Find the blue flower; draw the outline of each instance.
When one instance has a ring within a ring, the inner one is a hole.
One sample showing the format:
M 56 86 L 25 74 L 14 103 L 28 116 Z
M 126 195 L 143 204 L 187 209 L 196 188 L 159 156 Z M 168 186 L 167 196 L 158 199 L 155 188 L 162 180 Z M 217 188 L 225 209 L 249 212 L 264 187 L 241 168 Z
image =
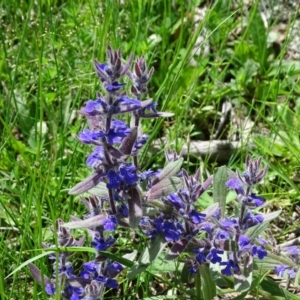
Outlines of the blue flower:
M 161 228 L 161 232 L 164 234 L 166 241 L 170 242 L 174 242 L 178 241 L 183 231 L 183 229 L 178 222 L 176 225 L 172 222 L 168 221 L 164 221 L 162 224 Z
M 116 217 L 114 216 L 109 216 L 108 219 L 106 219 L 103 223 L 104 230 L 109 231 L 114 231 L 116 229 L 117 221 Z
M 171 194 L 167 196 L 167 199 L 177 211 L 180 211 L 185 208 L 185 205 L 181 199 L 178 195 L 177 193 L 173 193 L 175 194 Z
M 215 239 L 228 239 L 230 237 L 230 233 L 229 232 L 218 228 L 216 231 L 215 237 L 217 238 Z
M 83 269 L 80 273 L 80 277 L 84 278 L 85 279 L 93 279 L 93 278 L 98 276 L 98 272 L 100 268 L 100 265 L 94 261 L 90 261 L 83 264 Z
M 296 246 L 288 246 L 290 247 L 286 247 L 285 250 L 287 252 L 291 255 L 295 263 L 296 262 L 298 265 L 299 257 L 300 249 Z
M 96 132 L 92 131 L 88 129 L 84 129 L 84 131 L 79 134 L 79 140 L 84 143 L 89 144 L 97 144 L 97 141 L 99 144 L 99 139 L 105 136 L 105 135 L 102 131 Z
M 132 151 L 132 153 L 136 153 L 139 149 L 141 149 L 143 145 L 145 145 L 148 140 L 148 136 L 149 137 L 147 134 L 143 134 L 142 136 L 138 138 L 134 144 Z
M 276 265 L 274 269 L 276 274 L 280 277 L 284 277 L 285 272 L 291 279 L 294 279 L 296 276 L 296 271 L 294 267 L 293 269 L 293 267 L 282 264 L 283 265 L 277 266 Z
M 124 218 L 125 216 L 125 218 L 129 216 L 129 212 L 128 205 L 123 203 L 124 204 L 119 205 L 117 211 L 118 209 L 118 215 L 119 215 Z
M 82 287 L 78 287 L 72 286 L 69 284 L 67 284 L 64 288 L 63 293 L 62 291 L 63 298 L 69 299 L 72 300 L 78 300 L 82 298 L 80 296 L 83 294 L 84 290 Z
M 106 177 L 108 181 L 107 184 L 107 188 L 110 189 L 119 189 L 122 181 L 122 176 L 121 176 L 112 169 L 110 169 L 107 174 Z
M 113 82 L 113 83 L 107 86 L 106 85 L 106 89 L 105 87 L 106 91 L 110 92 L 114 92 L 118 90 L 127 84 L 123 83 L 119 83 L 116 81 Z
M 196 264 L 192 264 L 188 269 L 189 272 L 194 275 L 196 274 L 198 270 L 198 266 Z
M 95 236 L 92 241 L 91 244 L 96 250 L 104 251 L 108 249 L 109 247 L 115 243 L 115 239 L 111 236 L 105 239 L 106 238 L 100 238 L 96 236 Z
M 61 267 L 58 269 L 59 273 L 59 274 L 63 274 L 68 278 L 72 278 L 76 277 L 73 273 L 73 267 L 71 263 L 66 261 L 65 266 Z M 54 272 L 53 277 L 55 277 L 56 273 L 55 274 Z
M 254 245 L 253 247 L 252 245 L 252 254 L 253 256 L 257 255 L 257 257 L 261 260 L 265 257 L 267 256 L 267 251 L 266 251 L 264 246 L 258 246 Z
M 107 142 L 111 145 L 117 143 L 121 143 L 122 139 L 123 138 L 127 136 L 131 131 L 126 125 L 125 123 L 119 120 L 112 120 L 111 124 L 111 128 L 109 130 L 105 135 L 107 138 Z
M 226 182 L 226 186 L 230 188 L 235 190 L 238 196 L 239 195 L 244 195 L 245 193 L 244 191 L 242 182 L 237 177 L 233 177 L 231 178 Z
M 196 210 L 192 210 L 189 214 L 189 218 L 191 219 L 194 224 L 198 224 L 204 222 L 205 220 L 206 215 L 202 213 L 197 212 Z
M 136 173 L 136 167 L 129 163 L 125 165 L 121 165 L 119 169 L 120 170 L 120 174 L 122 175 L 124 183 L 127 185 L 131 185 L 134 186 L 136 185 L 139 178 Z
M 215 248 L 211 248 L 209 253 L 206 257 L 206 259 L 210 260 L 213 264 L 218 263 L 220 263 L 222 261 L 222 257 L 217 255 L 221 255 L 225 253 L 224 252 L 223 250 L 219 250 Z
M 233 260 L 230 259 L 226 262 L 220 262 L 220 265 L 222 265 L 226 267 L 222 270 L 221 271 L 222 274 L 228 276 L 232 276 L 232 273 L 235 273 L 239 271 L 239 267 L 235 264 Z
M 247 236 L 243 235 L 241 235 L 239 239 L 239 246 L 242 248 L 240 249 L 244 249 L 247 245 L 248 246 L 250 242 L 250 240 Z
M 110 262 L 110 260 L 108 260 L 107 264 L 104 270 L 103 275 L 107 276 L 109 278 L 113 278 L 117 276 L 124 268 L 120 263 L 116 262 Z
M 249 197 L 248 195 L 248 204 L 247 202 L 248 206 L 252 201 L 253 203 L 256 207 L 262 206 L 265 202 L 265 198 L 257 196 L 255 195 L 257 194 L 251 193 Z
M 251 211 L 248 211 L 248 212 L 244 218 L 242 222 L 242 229 L 244 230 L 259 224 L 263 222 L 264 219 L 262 215 L 258 214 L 257 215 L 253 215 Z
M 198 250 L 193 250 L 193 253 L 197 254 L 195 258 L 196 258 L 197 262 L 201 265 L 207 262 L 204 251 L 205 251 L 205 248 L 202 248 Z
M 55 295 L 56 291 L 55 287 L 53 283 L 48 282 L 45 287 L 45 290 L 48 295 Z
M 96 115 L 100 114 L 107 113 L 108 109 L 108 106 L 104 99 L 98 98 L 96 101 L 92 100 L 90 100 L 86 102 L 86 106 L 82 109 L 83 114 L 92 115 Z
M 87 166 L 88 166 L 92 167 L 96 169 L 99 165 L 101 163 L 104 161 L 104 156 L 103 147 L 101 146 L 97 146 L 99 147 L 95 147 L 94 150 L 91 155 L 89 155 L 86 161 Z

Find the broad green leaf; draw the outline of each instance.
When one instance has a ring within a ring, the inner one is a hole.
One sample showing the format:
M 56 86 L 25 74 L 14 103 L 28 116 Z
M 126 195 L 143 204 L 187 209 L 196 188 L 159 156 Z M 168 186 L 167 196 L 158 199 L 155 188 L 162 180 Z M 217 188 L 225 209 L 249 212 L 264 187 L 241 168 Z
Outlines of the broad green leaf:
M 280 215 L 282 211 L 280 210 L 276 211 L 275 211 L 271 213 L 266 214 L 262 214 L 264 218 L 263 222 L 268 222 L 276 218 Z
M 101 177 L 102 177 L 105 175 L 102 170 L 98 170 L 100 171 L 97 171 L 79 183 L 75 185 L 72 189 L 69 190 L 69 194 L 74 195 L 78 195 L 88 191 L 95 187 L 99 182 Z
M 145 271 L 148 267 L 150 265 L 141 265 L 137 263 L 132 266 L 127 274 L 127 278 L 131 280 L 135 278 L 140 274 Z
M 226 204 L 226 198 L 228 190 L 227 186 L 226 188 L 226 183 L 228 179 L 227 169 L 226 165 L 221 167 L 217 168 L 215 172 L 214 171 L 213 182 L 213 198 L 214 202 L 219 203 L 221 218 L 224 216 Z
M 130 195 L 130 199 L 128 199 L 129 217 L 129 223 L 131 228 L 135 228 L 138 227 L 139 224 L 142 217 L 142 206 L 140 194 L 137 188 L 133 188 L 129 190 L 128 193 Z
M 274 297 L 274 298 L 271 299 L 278 299 L 295 300 L 299 300 L 299 296 L 294 295 L 286 290 L 279 286 L 279 284 L 270 278 L 269 277 L 265 277 L 263 281 L 260 282 L 260 290 L 261 288 L 264 292 L 265 291 Z
M 295 267 L 297 266 L 293 261 L 288 258 L 282 256 L 276 255 L 268 251 L 268 255 L 262 260 L 257 259 L 259 258 L 254 258 L 254 269 L 257 270 L 267 271 L 274 270 L 275 266 L 277 266 L 283 264 L 293 267 Z
M 168 178 L 164 179 L 153 186 L 151 188 L 148 194 L 148 199 L 151 200 L 157 199 L 175 192 L 180 188 L 181 184 L 181 179 L 177 177 L 170 177 L 172 178 Z
M 252 282 L 252 275 L 253 263 L 253 259 L 251 255 L 249 255 L 249 256 L 245 258 L 244 268 L 242 270 L 242 274 L 239 275 L 235 274 L 234 275 L 234 289 L 239 292 L 245 292 L 250 290 Z
M 106 183 L 102 182 L 101 182 L 96 185 L 96 186 L 91 189 L 87 191 L 88 193 L 96 196 L 100 198 L 106 198 L 110 197 L 108 195 L 108 190 L 106 186 Z
M 212 278 L 216 285 L 221 286 L 228 286 L 227 277 L 224 277 L 221 273 L 222 268 L 224 268 L 224 266 L 220 266 L 219 262 L 214 264 L 210 262 L 209 265 L 209 267 Z M 222 259 L 222 261 L 226 261 L 228 259 L 228 255 L 225 251 L 223 254 L 219 255 Z
M 183 263 L 179 263 L 179 262 L 175 260 L 171 261 L 166 261 L 164 255 L 160 255 L 153 263 L 151 266 L 151 273 L 157 274 L 155 273 L 158 273 L 159 274 L 171 272 L 178 272 L 178 275 L 181 270 L 182 270 L 183 266 Z
M 152 263 L 160 254 L 164 249 L 167 243 L 164 236 L 159 234 L 157 234 L 154 240 L 152 240 L 148 246 L 145 249 L 138 260 L 139 264 L 144 265 L 148 265 Z
M 69 222 L 63 224 L 63 227 L 74 229 L 83 228 L 90 228 L 96 226 L 100 226 L 104 224 L 102 223 L 108 219 L 109 218 L 105 215 L 98 215 L 87 219 Z
M 251 239 L 257 238 L 260 234 L 268 228 L 270 224 L 268 223 L 270 222 L 264 222 L 266 223 L 262 223 L 249 228 L 247 230 L 245 234 L 247 236 Z
M 257 56 L 256 58 L 259 62 L 262 69 L 264 70 L 266 69 L 267 49 L 267 36 L 265 27 L 259 11 L 258 9 L 258 5 L 254 5 L 251 13 L 250 20 L 249 29 L 253 42 L 257 49 Z
M 214 299 L 212 298 L 216 296 L 216 285 L 211 275 L 208 265 L 206 265 L 204 264 L 199 266 L 200 274 L 202 278 L 202 286 L 203 296 L 204 300 L 209 300 Z
M 154 186 L 159 182 L 165 179 L 169 178 L 178 174 L 181 168 L 183 162 L 183 158 L 180 158 L 180 159 L 168 163 L 163 169 L 158 176 L 157 176 L 153 179 L 152 184 Z

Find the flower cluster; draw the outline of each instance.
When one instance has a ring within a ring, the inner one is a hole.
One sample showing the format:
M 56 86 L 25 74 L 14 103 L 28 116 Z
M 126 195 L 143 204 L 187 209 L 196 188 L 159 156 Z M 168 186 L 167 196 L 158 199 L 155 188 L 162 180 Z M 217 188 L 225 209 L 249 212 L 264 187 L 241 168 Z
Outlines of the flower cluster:
M 200 184 L 201 173 L 199 168 L 192 176 L 182 167 L 183 157 L 166 149 L 166 165 L 162 170 L 156 171 L 150 170 L 143 172 L 139 170 L 138 159 L 139 151 L 147 141 L 148 136 L 141 131 L 141 118 L 169 117 L 173 114 L 158 112 L 152 99 L 142 99 L 147 90 L 147 85 L 155 69 L 148 70 L 144 57 L 137 58 L 133 65 L 133 71 L 129 70 L 133 61 L 133 56 L 124 64 L 120 51 L 107 47 L 107 64 L 95 62 L 95 69 L 103 88 L 104 94 L 98 93 L 96 100 L 88 100 L 79 113 L 86 117 L 89 128 L 79 133 L 78 140 L 93 147 L 92 151 L 86 161 L 87 166 L 93 169 L 93 173 L 70 190 L 68 194 L 77 195 L 89 192 L 90 196 L 80 198 L 88 211 L 83 220 L 75 217 L 68 224 L 58 219 L 56 226 L 57 248 L 83 246 L 85 237 L 77 241 L 71 234 L 71 228 L 86 228 L 91 238 L 91 246 L 97 251 L 107 251 L 116 241 L 111 233 L 119 226 L 135 228 L 139 227 L 150 239 L 150 243 L 159 238 L 170 246 L 166 260 L 177 259 L 183 252 L 188 255 L 185 266 L 191 274 L 197 274 L 200 265 L 219 264 L 222 274 L 228 276 L 237 275 L 241 278 L 247 268 L 251 269 L 253 257 L 263 259 L 267 254 L 265 240 L 252 234 L 251 229 L 271 219 L 262 214 L 255 214 L 252 210 L 264 205 L 265 199 L 253 193 L 253 187 L 262 180 L 268 168 L 260 169 L 261 159 L 246 159 L 246 169 L 242 174 L 230 172 L 230 177 L 226 184 L 229 189 L 235 190 L 238 201 L 238 215 L 227 217 L 216 203 L 200 212 L 198 201 L 202 194 L 209 189 L 213 180 L 212 175 Z M 29 268 L 33 276 L 41 285 L 44 281 L 46 293 L 52 295 L 60 293 L 64 299 L 100 299 L 106 287 L 114 288 L 118 286 L 115 277 L 122 271 L 123 266 L 117 262 L 111 262 L 99 253 L 90 261 L 83 264 L 83 270 L 76 277 L 70 259 L 74 253 L 63 251 L 49 257 L 55 259 L 53 279 L 44 276 L 43 281 L 41 271 L 31 263 Z M 120 81 L 123 76 L 127 76 L 131 83 L 130 94 L 124 91 L 126 84 Z M 280 266 L 275 272 L 293 271 L 284 266 Z M 130 123 L 125 123 L 124 113 L 130 114 Z M 152 212 L 147 215 L 147 207 L 152 208 Z

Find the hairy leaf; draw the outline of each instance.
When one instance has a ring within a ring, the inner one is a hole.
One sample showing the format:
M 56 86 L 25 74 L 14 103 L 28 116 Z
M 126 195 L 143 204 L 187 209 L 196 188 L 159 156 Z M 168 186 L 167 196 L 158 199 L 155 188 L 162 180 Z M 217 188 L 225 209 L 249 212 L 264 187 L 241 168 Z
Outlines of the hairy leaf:
M 165 258 L 167 260 L 172 260 L 177 258 L 183 251 L 187 245 L 188 244 L 188 240 L 187 239 L 183 239 L 181 240 L 180 240 L 175 243 L 174 244 L 170 250 L 170 251 Z
M 129 200 L 128 198 L 129 216 L 129 223 L 131 228 L 135 228 L 138 227 L 139 224 L 142 217 L 142 206 L 140 194 L 136 188 L 133 188 L 129 190 L 128 193 L 130 196 Z
M 148 194 L 148 199 L 151 200 L 157 199 L 175 192 L 178 190 L 181 184 L 181 179 L 177 177 L 170 177 L 172 178 L 167 178 L 160 181 L 151 188 Z
M 109 197 L 108 192 L 108 190 L 106 186 L 106 183 L 102 182 L 101 182 L 96 185 L 96 186 L 92 188 L 87 191 L 88 193 L 96 196 L 100 198 L 107 198 Z
M 134 144 L 136 142 L 137 136 L 137 131 L 138 133 L 137 127 L 133 127 L 135 128 L 131 128 L 131 133 L 128 134 L 122 141 L 122 143 L 119 149 L 119 151 L 125 155 L 130 155 Z
M 107 221 L 107 216 L 105 215 L 98 215 L 84 220 L 80 220 L 72 222 L 64 223 L 63 226 L 64 227 L 75 229 L 76 228 L 88 228 L 96 226 L 101 226 L 106 219 Z
M 34 264 L 30 263 L 29 262 L 28 266 L 27 266 L 30 272 L 36 281 L 41 285 L 42 285 L 42 276 L 41 272 Z M 45 284 L 50 283 L 51 283 L 51 280 L 45 275 L 43 275 L 44 282 Z
M 226 166 L 222 166 L 215 171 L 213 177 L 213 198 L 214 202 L 219 203 L 221 218 L 224 216 L 226 204 L 226 197 L 228 192 L 228 188 L 226 186 L 226 182 L 228 179 L 227 171 L 227 167 Z
M 199 266 L 199 270 L 203 281 L 202 285 L 203 297 L 204 300 L 209 300 L 214 299 L 212 298 L 216 296 L 216 285 L 212 278 L 208 265 L 206 265 L 204 264 Z
M 160 254 L 164 249 L 167 244 L 167 243 L 163 235 L 157 234 L 154 240 L 152 240 L 148 246 L 145 249 L 141 255 L 138 261 L 139 264 L 144 265 L 148 265 L 152 263 Z
M 178 174 L 181 168 L 183 162 L 183 158 L 177 159 L 179 160 L 169 162 L 164 168 L 159 175 L 154 178 L 152 182 L 152 186 L 154 186 L 159 182 L 163 180 L 171 177 Z
M 84 180 L 73 187 L 69 192 L 69 194 L 74 195 L 78 195 L 90 190 L 91 189 L 96 186 L 99 182 L 100 178 L 104 176 L 105 175 L 102 170 L 100 170 L 96 172 L 88 177 Z

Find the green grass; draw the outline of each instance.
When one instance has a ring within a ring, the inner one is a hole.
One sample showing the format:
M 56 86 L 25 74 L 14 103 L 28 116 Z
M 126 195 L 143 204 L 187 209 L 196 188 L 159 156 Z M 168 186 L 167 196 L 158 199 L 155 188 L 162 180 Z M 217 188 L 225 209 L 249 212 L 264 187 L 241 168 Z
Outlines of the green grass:
M 49 229 L 58 217 L 68 221 L 70 215 L 82 216 L 84 209 L 77 198 L 71 197 L 65 192 L 90 173 L 85 164 L 85 158 L 91 149 L 78 143 L 74 137 L 84 125 L 82 119 L 75 113 L 87 99 L 94 99 L 100 85 L 93 71 L 93 60 L 105 61 L 105 48 L 109 43 L 114 48 L 121 47 L 126 58 L 132 53 L 138 56 L 145 54 L 149 66 L 155 66 L 155 72 L 149 88 L 149 96 L 157 101 L 161 110 L 176 113 L 174 118 L 162 121 L 145 121 L 144 126 L 145 132 L 151 132 L 151 140 L 165 135 L 178 151 L 187 138 L 209 140 L 216 129 L 220 118 L 221 105 L 226 97 L 230 98 L 241 118 L 252 118 L 255 128 L 267 129 L 270 134 L 256 136 L 252 142 L 257 146 L 250 149 L 246 144 L 228 161 L 233 170 L 241 166 L 245 154 L 251 152 L 257 157 L 261 155 L 270 168 L 265 184 L 261 190 L 273 207 L 285 207 L 287 219 L 292 213 L 293 205 L 299 203 L 299 184 L 300 148 L 299 131 L 300 127 L 299 100 L 300 86 L 298 80 L 300 69 L 299 63 L 286 60 L 285 55 L 289 40 L 284 43 L 277 54 L 267 42 L 267 33 L 257 9 L 259 1 L 250 9 L 248 18 L 240 18 L 243 10 L 242 4 L 233 10 L 231 0 L 215 1 L 200 24 L 193 22 L 196 7 L 203 1 L 153 1 L 149 0 L 119 1 L 109 0 L 69 1 L 32 1 L 3 0 L 0 5 L 1 26 L 0 69 L 0 251 L 0 291 L 1 299 L 46 299 L 46 295 L 32 280 L 25 268 L 5 278 L 25 261 L 41 253 L 42 242 L 52 242 L 52 234 Z M 147 272 L 131 283 L 123 276 L 121 286 L 124 293 L 130 288 L 134 300 L 136 293 L 145 298 L 152 295 L 148 282 L 154 275 Z M 208 29 L 204 42 L 209 42 L 211 49 L 207 56 L 196 57 L 197 67 L 189 65 L 192 51 L 198 36 Z M 163 167 L 163 150 L 156 155 L 145 150 L 142 156 L 142 168 Z M 35 262 L 46 273 L 51 274 L 51 267 L 45 258 Z M 216 164 L 205 158 L 200 161 L 210 173 Z M 185 167 L 193 170 L 200 162 L 192 157 Z M 177 287 L 164 276 L 160 276 L 166 286 L 170 289 Z M 129 241 L 126 236 L 122 242 L 126 246 Z M 291 17 L 289 28 L 296 20 Z M 89 254 L 85 253 L 78 260 L 82 260 Z M 183 294 L 185 288 L 179 287 Z

